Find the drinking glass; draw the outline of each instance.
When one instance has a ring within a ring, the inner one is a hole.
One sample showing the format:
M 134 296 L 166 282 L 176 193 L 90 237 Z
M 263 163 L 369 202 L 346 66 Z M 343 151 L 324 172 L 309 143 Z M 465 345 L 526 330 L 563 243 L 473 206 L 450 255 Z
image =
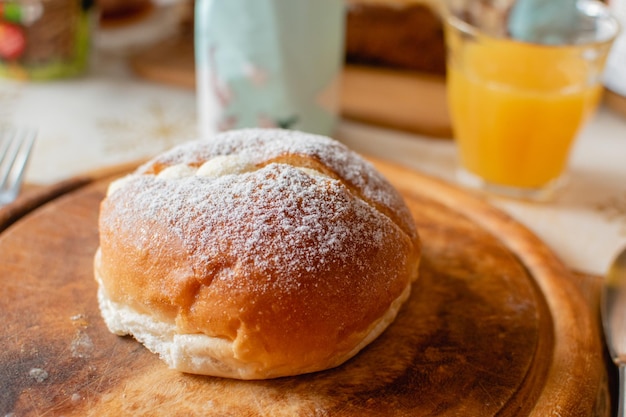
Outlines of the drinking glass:
M 570 151 L 577 135 L 597 107 L 602 91 L 602 74 L 609 49 L 619 30 L 619 25 L 606 6 L 594 0 L 584 0 L 577 3 L 577 22 L 565 31 L 545 35 L 550 43 L 530 42 L 512 38 L 507 31 L 492 32 L 480 28 L 479 23 L 467 18 L 468 14 L 449 12 L 446 17 L 445 30 L 448 52 L 448 96 L 454 134 L 459 154 L 459 179 L 461 183 L 493 193 L 522 199 L 543 200 L 550 198 L 565 179 Z

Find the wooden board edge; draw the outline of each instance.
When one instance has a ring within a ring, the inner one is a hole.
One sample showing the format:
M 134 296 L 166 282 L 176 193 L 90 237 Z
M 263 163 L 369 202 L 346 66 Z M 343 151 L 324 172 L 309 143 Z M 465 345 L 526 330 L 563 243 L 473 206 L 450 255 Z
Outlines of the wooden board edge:
M 605 88 L 603 97 L 605 105 L 617 114 L 622 117 L 626 117 L 626 97 L 621 96 L 610 90 Z
M 103 179 L 120 175 L 129 172 L 145 160 L 141 159 L 117 165 L 105 167 L 85 172 L 76 176 L 60 181 L 49 186 L 44 186 L 36 187 L 29 191 L 25 191 L 14 201 L 5 206 L 0 207 L 0 234 L 23 217 L 59 197 L 77 190 L 93 182 Z
M 78 189 L 92 181 L 87 177 L 74 177 L 69 179 L 59 182 L 48 187 L 40 187 L 32 191 L 23 193 L 14 201 L 0 208 L 0 234 L 20 219 L 29 213 L 51 201 L 61 196 Z
M 554 350 L 551 364 L 543 390 L 530 417 L 540 417 L 550 415 L 595 416 L 608 416 L 610 410 L 608 404 L 608 380 L 603 358 L 600 329 L 588 304 L 575 281 L 573 274 L 545 243 L 527 228 L 502 211 L 490 205 L 484 198 L 436 178 L 425 175 L 417 175 L 412 169 L 369 158 L 383 174 L 393 173 L 394 185 L 404 191 L 418 186 L 426 195 L 432 195 L 433 199 L 463 214 L 503 242 L 520 260 L 534 278 L 546 298 L 550 311 L 559 313 L 552 317 L 554 328 Z M 585 411 L 592 403 L 593 409 Z

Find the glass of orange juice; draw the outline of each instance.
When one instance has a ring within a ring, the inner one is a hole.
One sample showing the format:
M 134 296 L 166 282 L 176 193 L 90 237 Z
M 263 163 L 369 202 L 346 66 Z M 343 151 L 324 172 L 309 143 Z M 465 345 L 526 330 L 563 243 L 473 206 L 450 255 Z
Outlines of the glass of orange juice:
M 468 19 L 468 14 L 449 13 L 446 18 L 446 39 L 448 50 L 448 97 L 454 133 L 460 159 L 459 178 L 462 183 L 497 194 L 527 199 L 540 200 L 550 198 L 564 180 L 571 147 L 580 129 L 593 113 L 600 99 L 603 67 L 610 47 L 619 30 L 617 21 L 603 4 L 594 0 L 580 0 L 578 4 L 579 21 L 564 33 L 556 44 L 551 36 L 551 43 L 529 42 L 512 38 L 505 29 L 497 33 L 482 29 Z

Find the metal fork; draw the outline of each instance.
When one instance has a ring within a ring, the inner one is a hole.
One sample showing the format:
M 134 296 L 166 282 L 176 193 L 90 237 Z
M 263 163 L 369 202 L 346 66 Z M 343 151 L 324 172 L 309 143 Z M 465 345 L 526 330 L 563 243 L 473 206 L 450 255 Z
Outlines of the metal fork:
M 36 130 L 28 128 L 12 128 L 0 132 L 0 206 L 6 205 L 16 199 L 22 184 L 25 171 L 36 136 Z

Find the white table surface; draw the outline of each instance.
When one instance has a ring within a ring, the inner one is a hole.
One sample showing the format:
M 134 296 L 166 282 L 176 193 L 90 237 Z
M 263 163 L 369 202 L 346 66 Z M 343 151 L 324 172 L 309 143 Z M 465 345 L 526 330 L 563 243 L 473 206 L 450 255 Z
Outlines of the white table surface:
M 26 125 L 38 128 L 39 134 L 27 175 L 27 182 L 45 185 L 97 168 L 149 157 L 182 142 L 196 138 L 196 92 L 154 83 L 136 78 L 127 67 L 122 56 L 101 50 L 95 57 L 92 70 L 82 78 L 41 83 L 20 82 L 0 78 L 0 125 Z M 569 267 L 582 272 L 603 274 L 619 248 L 626 245 L 626 119 L 602 107 L 577 140 L 571 160 L 569 184 L 555 201 L 548 203 L 533 203 L 487 197 L 489 201 L 532 230 L 546 242 Z M 455 182 L 456 148 L 453 140 L 431 138 L 342 120 L 335 136 L 356 151 L 392 161 L 451 182 Z

